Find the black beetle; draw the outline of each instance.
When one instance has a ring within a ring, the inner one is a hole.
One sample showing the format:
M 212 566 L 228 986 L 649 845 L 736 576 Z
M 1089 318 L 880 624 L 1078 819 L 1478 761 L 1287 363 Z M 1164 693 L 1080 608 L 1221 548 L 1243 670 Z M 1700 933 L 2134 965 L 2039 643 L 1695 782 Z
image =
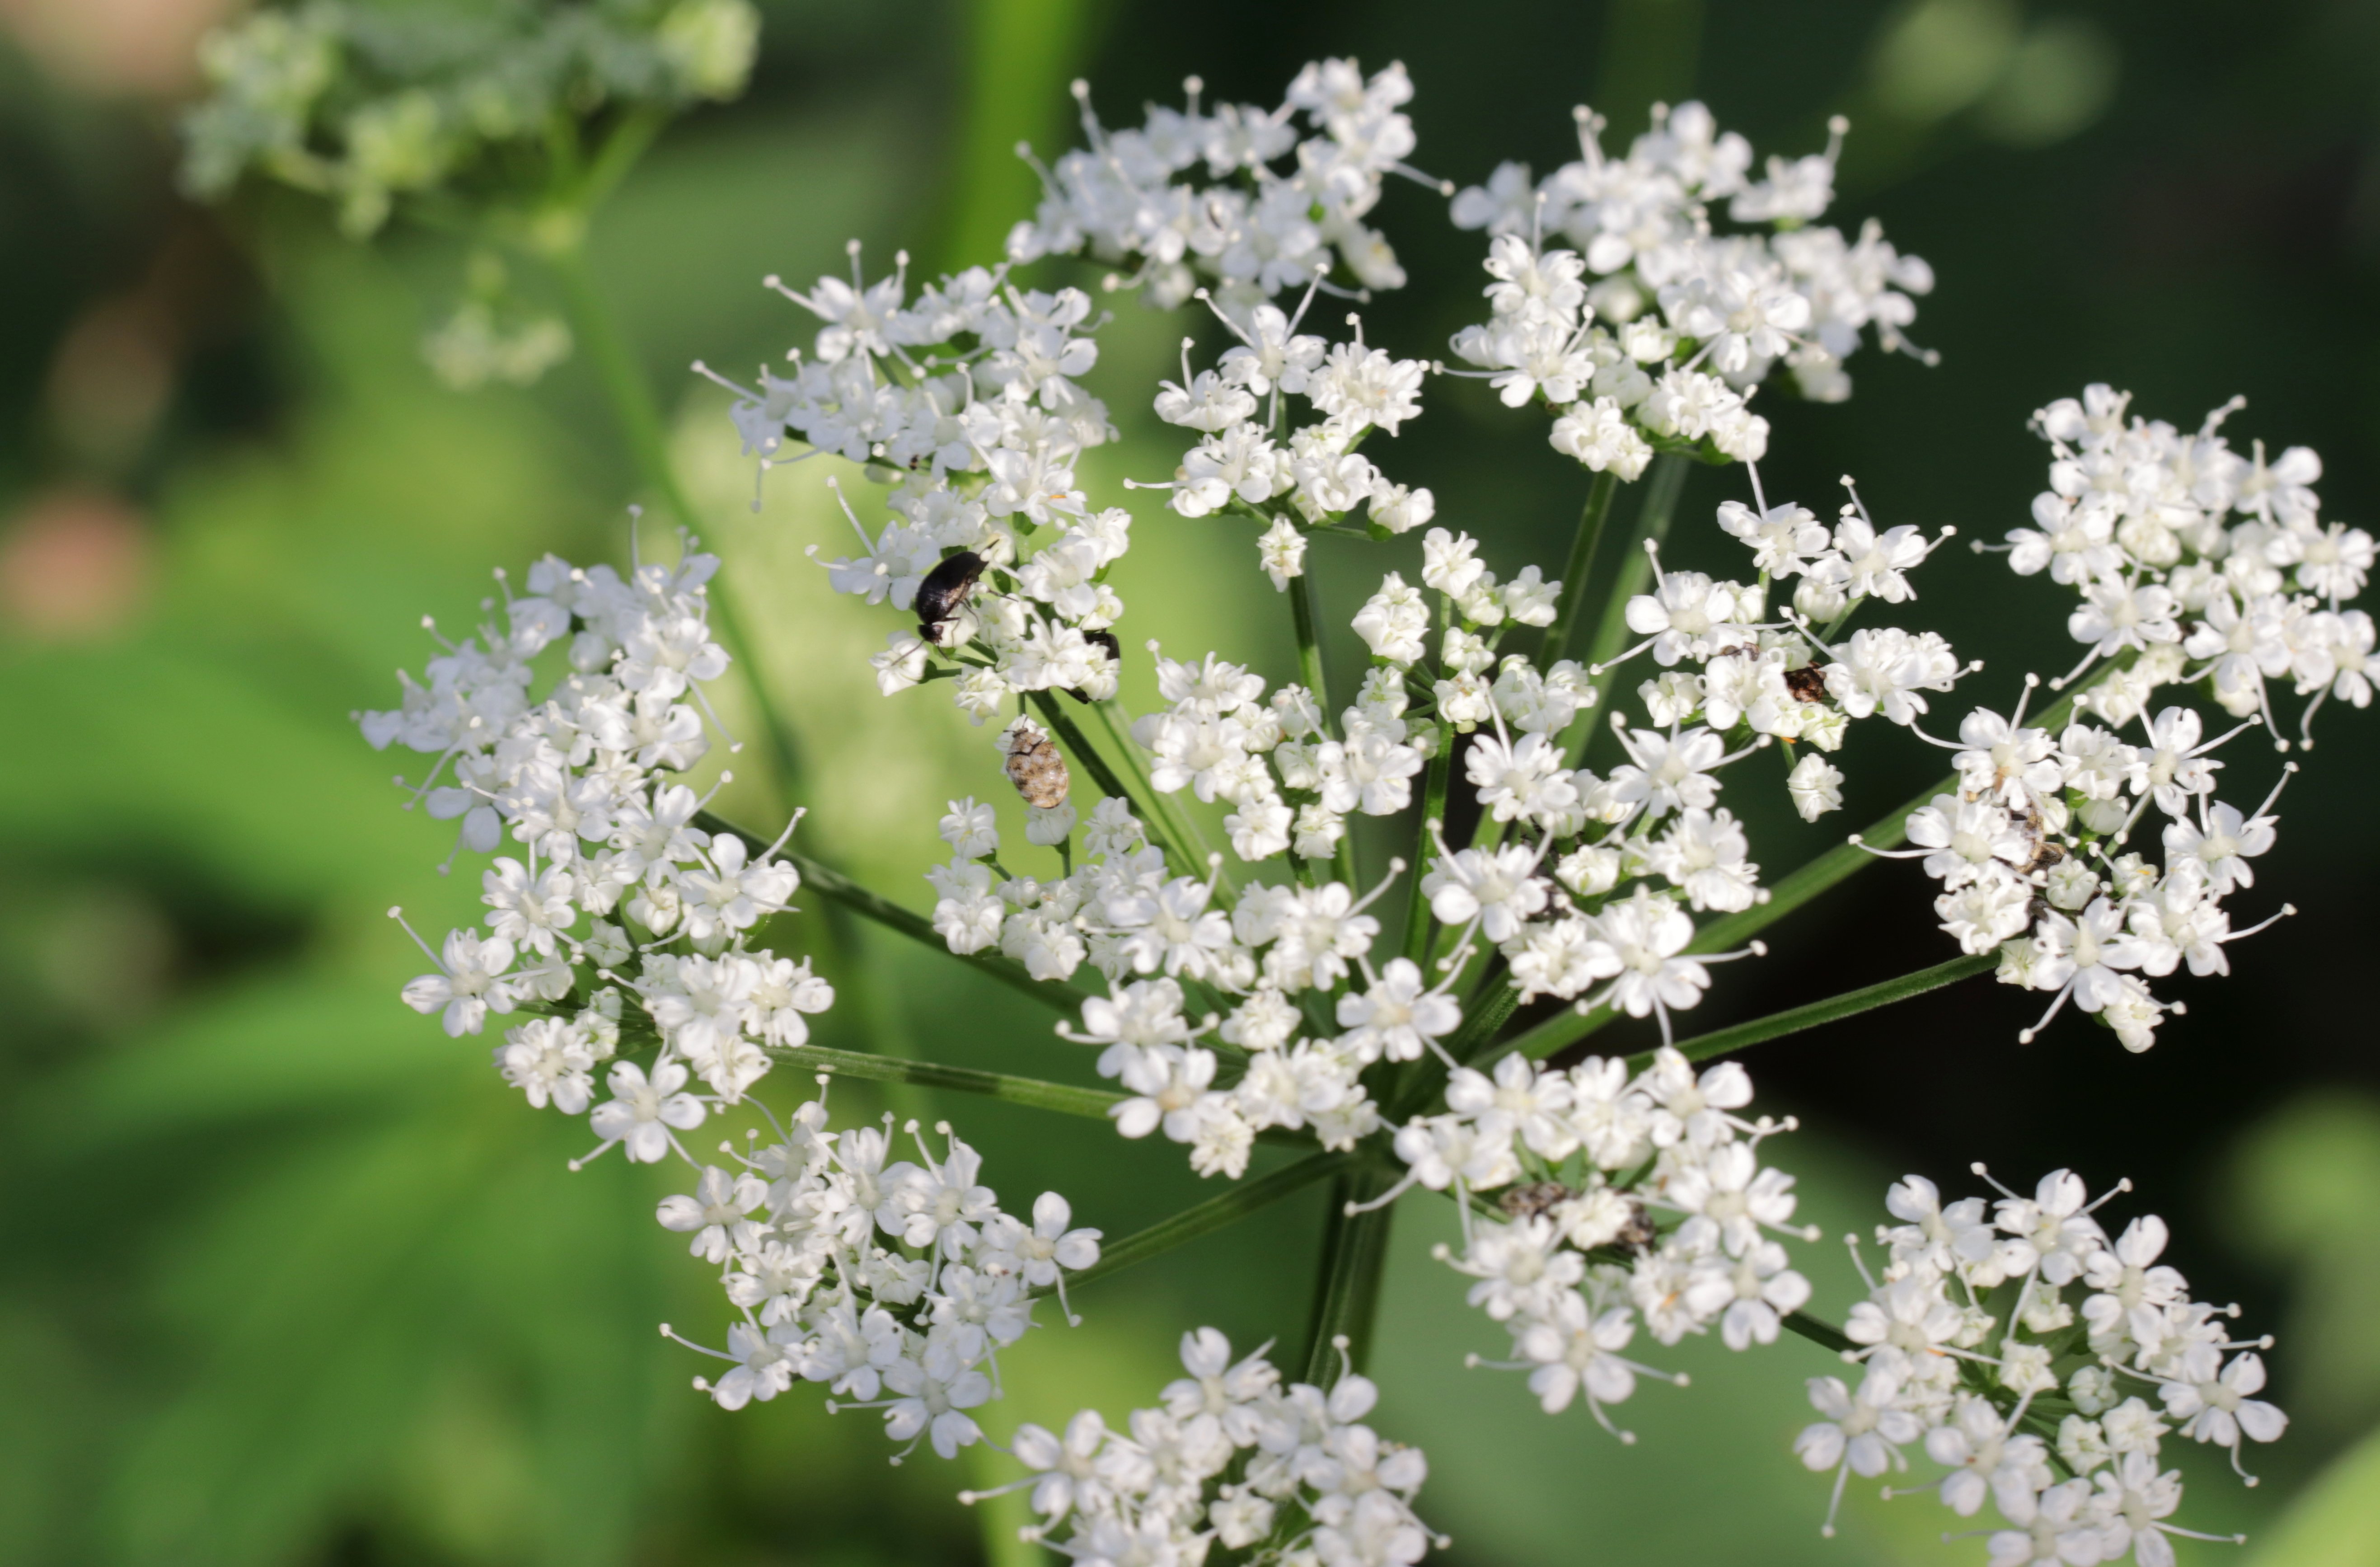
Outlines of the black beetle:
M 1084 632 L 1086 640 L 1103 649 L 1112 662 L 1120 666 L 1122 655 L 1120 640 L 1111 630 L 1093 629 Z M 1087 704 L 1093 699 L 1079 689 L 1067 688 L 1067 694 L 1079 703 Z
M 961 552 L 941 561 L 922 580 L 914 600 L 922 638 L 938 644 L 942 627 L 965 603 L 986 566 L 982 557 L 972 552 Z

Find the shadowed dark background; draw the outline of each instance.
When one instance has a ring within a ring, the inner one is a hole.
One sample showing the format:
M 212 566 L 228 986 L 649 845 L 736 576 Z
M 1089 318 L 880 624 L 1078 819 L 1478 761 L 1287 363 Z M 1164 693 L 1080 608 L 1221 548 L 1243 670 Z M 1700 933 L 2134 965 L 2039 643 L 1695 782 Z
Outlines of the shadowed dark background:
M 888 1468 L 868 1415 L 826 1416 L 813 1389 L 728 1417 L 686 1390 L 689 1358 L 651 1336 L 663 1317 L 714 1336 L 722 1313 L 698 1266 L 643 1217 L 677 1177 L 609 1164 L 565 1175 L 582 1135 L 507 1098 L 474 1041 L 450 1042 L 394 1001 L 419 959 L 379 916 L 398 900 L 431 925 L 468 917 L 470 889 L 438 882 L 445 832 L 405 814 L 346 720 L 426 655 L 419 616 L 467 622 L 492 565 L 625 555 L 619 509 L 637 487 L 582 362 L 528 391 L 447 392 L 416 352 L 459 287 L 456 249 L 403 231 L 359 249 L 297 198 L 254 191 L 218 213 L 174 194 L 172 116 L 191 90 L 190 46 L 228 0 L 0 0 L 0 1559 L 29 1562 L 413 1563 L 1024 1561 L 1006 1510 L 962 1511 L 950 1492 L 1007 1476 L 999 1461 Z M 2183 427 L 2238 392 L 2231 439 L 2318 449 L 2325 515 L 2371 527 L 2380 489 L 2380 7 L 2370 4 L 1726 3 L 1277 4 L 771 3 L 751 91 L 675 127 L 601 220 L 593 257 L 667 406 L 712 540 L 755 587 L 764 662 L 822 774 L 809 832 L 895 895 L 920 899 L 941 801 L 1000 787 L 985 739 L 931 697 L 880 704 L 859 664 L 882 626 L 832 606 L 798 547 L 836 528 L 806 469 L 778 478 L 757 520 L 716 400 L 683 367 L 774 359 L 809 323 L 755 283 L 839 269 L 846 235 L 940 265 L 987 259 L 1036 189 L 1012 144 L 1066 145 L 1078 73 L 1112 124 L 1199 73 L 1212 96 L 1268 103 L 1308 57 L 1407 63 L 1423 169 L 1469 184 L 1510 156 L 1546 169 L 1574 154 L 1570 106 L 1592 103 L 1622 146 L 1653 102 L 1701 97 L 1765 154 L 1815 149 L 1834 112 L 1853 121 L 1830 222 L 1873 216 L 1938 273 L 1912 334 L 1941 364 L 1861 356 L 1849 405 L 1775 404 L 1766 489 L 1829 514 L 1848 472 L 1877 516 L 1991 540 L 2024 520 L 2046 461 L 2026 415 L 2099 379 Z M 2018 1047 L 2040 999 L 1977 980 L 1752 1053 L 1766 1104 L 1803 1120 L 1779 1155 L 1831 1234 L 1874 1223 L 1884 1180 L 1909 1169 L 1971 1190 L 1971 1160 L 2022 1185 L 2058 1164 L 2141 1188 L 2112 1212 L 2161 1211 L 2201 1297 L 2240 1301 L 2296 1423 L 2250 1494 L 2195 1462 L 2186 1523 L 2253 1532 L 2249 1567 L 2380 1561 L 2380 1077 L 2368 995 L 2374 932 L 2374 715 L 2329 707 L 2240 920 L 2290 900 L 2302 916 L 2230 950 L 2231 978 L 2173 983 L 2190 1009 L 2140 1058 L 2075 1016 Z M 1696 1383 L 1638 1392 L 1632 1450 L 1460 1357 L 1503 1345 L 1426 1254 L 1447 1215 L 1420 1198 L 1402 1215 L 1378 1360 L 1384 1428 L 1431 1452 L 1423 1512 L 1456 1537 L 1452 1561 L 1980 1562 L 1931 1500 L 1853 1497 L 1841 1539 L 1816 1538 L 1825 1489 L 1788 1452 L 1816 1350 L 1646 1352 Z M 992 1424 L 1150 1402 L 1182 1329 L 1215 1320 L 1245 1344 L 1302 1330 L 1319 1202 L 1305 1201 L 1100 1287 L 1004 1361 L 1014 1391 Z M 1440 381 L 1385 460 L 1505 566 L 1561 560 L 1585 479 L 1480 384 Z M 1038 1014 L 918 954 L 867 939 L 822 1040 L 1088 1080 Z M 1875 868 L 1775 930 L 1768 960 L 1729 968 L 1695 1023 L 1716 1026 L 1941 960 L 1922 877 Z M 1142 632 L 1285 671 L 1288 638 L 1232 528 L 1171 519 L 1145 497 L 1121 589 Z M 1174 1149 L 951 1101 L 1012 1208 L 1050 1185 L 1114 1235 L 1200 1196 Z M 1952 549 L 1922 571 L 1910 613 L 1988 664 L 1961 697 L 2004 706 L 2024 669 L 2064 669 L 2066 590 Z M 1415 282 L 1366 310 L 1371 340 L 1426 356 L 1478 311 L 1479 247 L 1421 187 L 1394 186 L 1378 215 Z M 1140 401 L 1190 322 L 1123 303 L 1092 379 L 1125 431 L 1093 483 L 1170 469 L 1179 447 Z M 1941 765 L 1903 735 L 1862 735 L 1850 748 L 1851 809 L 1822 832 L 1738 790 L 1772 876 L 1911 794 Z M 1706 520 L 1739 476 L 1701 470 L 1690 481 L 1673 557 L 1723 568 L 1732 549 Z M 2227 750 L 2226 796 L 2260 799 L 2279 761 L 2248 736 Z M 1314 557 L 1347 613 L 1382 564 L 1324 543 Z M 1840 1316 L 1853 1281 L 1831 1245 L 1807 1253 L 1821 1310 Z M 778 808 L 739 782 L 743 815 Z

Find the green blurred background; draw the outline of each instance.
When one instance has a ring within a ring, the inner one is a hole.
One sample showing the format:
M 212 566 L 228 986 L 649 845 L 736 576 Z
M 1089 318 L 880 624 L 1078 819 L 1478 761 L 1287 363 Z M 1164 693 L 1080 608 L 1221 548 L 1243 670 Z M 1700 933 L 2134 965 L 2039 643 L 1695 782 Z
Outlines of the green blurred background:
M 714 1337 L 722 1310 L 700 1267 L 644 1217 L 678 1177 L 610 1161 L 567 1175 L 582 1133 L 502 1091 L 478 1041 L 453 1043 L 395 1002 L 419 961 L 381 914 L 400 900 L 430 926 L 468 917 L 470 887 L 434 875 L 448 832 L 407 813 L 346 719 L 426 655 L 419 615 L 466 623 L 495 564 L 623 557 L 634 480 L 581 362 L 532 391 L 446 392 L 417 353 L 457 286 L 455 249 L 403 234 L 362 249 L 295 199 L 197 212 L 173 195 L 171 123 L 196 37 L 229 0 L 0 0 L 0 1561 L 33 1563 L 843 1563 L 1019 1559 L 1012 1513 L 951 1502 L 999 1466 L 888 1465 L 869 1416 L 828 1417 L 812 1390 L 729 1417 L 686 1389 L 690 1358 L 652 1336 L 664 1317 Z M 1915 331 L 1942 366 L 1863 359 L 1848 407 L 1779 406 L 1767 489 L 1827 508 L 1847 470 L 1882 516 L 1992 535 L 2022 520 L 2043 461 L 2025 413 L 2101 378 L 2177 424 L 2244 392 L 2233 435 L 2319 448 L 2329 514 L 2372 526 L 2380 415 L 2380 8 L 2350 0 L 1524 4 L 784 0 L 768 17 L 753 90 L 674 128 L 601 220 L 592 258 L 676 421 L 677 455 L 815 770 L 811 842 L 914 902 L 943 798 L 1000 789 L 987 738 L 930 696 L 884 703 L 863 677 L 882 621 L 829 596 L 800 549 L 836 538 L 814 465 L 777 476 L 758 517 L 718 400 L 683 367 L 772 359 L 809 324 L 757 280 L 838 269 L 846 235 L 939 262 L 988 259 L 1035 188 L 1008 149 L 1072 136 L 1067 79 L 1087 74 L 1112 120 L 1199 72 L 1216 95 L 1269 103 L 1303 59 L 1331 53 L 1409 64 L 1424 168 L 1470 182 L 1510 155 L 1547 167 L 1571 154 L 1569 105 L 1588 100 L 1627 135 L 1651 101 L 1701 95 L 1765 152 L 1815 148 L 1830 112 L 1853 117 L 1838 220 L 1873 213 L 1940 274 Z M 2233 952 L 2233 981 L 2180 985 L 2192 1009 L 2143 1059 L 2077 1022 L 2020 1050 L 2032 1001 L 1975 982 L 1755 1056 L 1766 1097 L 1806 1122 L 1785 1159 L 1829 1233 L 1873 1223 L 1883 1180 L 1912 1168 L 1950 1182 L 1976 1157 L 2022 1181 L 2057 1163 L 2140 1182 L 2199 1291 L 2285 1336 L 2272 1363 L 2294 1426 L 2247 1494 L 2197 1463 L 2187 1523 L 2254 1533 L 2244 1567 L 2380 1562 L 2380 1088 L 2371 1011 L 2375 737 L 2366 717 L 2333 708 L 2259 885 L 2307 915 Z M 1933 1502 L 1853 1496 L 1841 1539 L 1817 1538 L 1825 1488 L 1789 1455 L 1816 1349 L 1658 1354 L 1696 1384 L 1639 1392 L 1631 1450 L 1460 1358 L 1503 1345 L 1426 1254 L 1451 1216 L 1425 1198 L 1401 1214 L 1378 1357 L 1383 1428 L 1429 1449 L 1425 1510 L 1463 1562 L 1980 1563 Z M 1005 1421 L 1148 1401 L 1183 1328 L 1215 1321 L 1244 1344 L 1302 1332 L 1318 1197 L 1087 1292 L 1082 1328 L 1045 1327 L 1007 1359 Z M 1584 480 L 1476 384 L 1441 383 L 1392 459 L 1503 567 L 1559 556 Z M 1010 995 L 862 932 L 823 1040 L 1085 1079 L 1088 1064 Z M 1139 637 L 1287 667 L 1287 634 L 1234 529 L 1167 517 L 1148 499 L 1120 584 Z M 1014 1207 L 1050 1185 L 1117 1235 L 1196 1199 L 1178 1151 L 973 1101 L 953 1105 Z M 1714 1024 L 1939 960 L 1918 881 L 1883 870 L 1836 893 L 1713 996 Z M 1947 551 L 1920 582 L 1929 620 L 2001 674 L 2065 663 L 2058 592 Z M 1427 356 L 1476 310 L 1478 248 L 1421 188 L 1395 188 L 1381 218 L 1417 283 L 1369 312 L 1372 340 Z M 1092 480 L 1162 474 L 1178 452 L 1141 401 L 1184 324 L 1125 306 L 1092 379 L 1126 431 Z M 1857 758 L 1853 815 L 1900 800 L 1939 764 L 1873 741 Z M 1832 1246 L 1808 1254 L 1821 1309 L 1839 1316 L 1854 1282 Z M 1320 548 L 1350 610 L 1380 560 Z M 728 796 L 752 820 L 778 809 L 763 768 Z M 1763 817 L 1780 870 L 1820 837 Z M 2233 777 L 2258 792 L 2273 760 L 2240 751 Z M 1698 474 L 1690 508 L 1732 492 Z

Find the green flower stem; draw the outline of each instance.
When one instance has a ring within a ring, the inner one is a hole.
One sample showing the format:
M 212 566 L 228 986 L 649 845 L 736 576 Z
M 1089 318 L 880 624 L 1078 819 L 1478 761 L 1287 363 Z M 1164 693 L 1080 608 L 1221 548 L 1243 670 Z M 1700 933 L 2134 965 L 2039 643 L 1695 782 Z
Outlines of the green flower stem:
M 1784 1328 L 1832 1353 L 1839 1354 L 1857 1347 L 1840 1329 L 1805 1312 L 1797 1310 L 1785 1316 L 1781 1320 Z
M 1287 590 L 1293 614 L 1293 631 L 1298 649 L 1301 674 L 1328 726 L 1335 711 L 1329 696 L 1325 664 L 1318 638 L 1318 578 L 1310 562 Z M 1343 831 L 1332 856 L 1335 879 L 1353 889 L 1355 881 L 1352 832 Z
M 1351 1156 L 1343 1153 L 1318 1152 L 1269 1174 L 1232 1186 L 1215 1197 L 1123 1239 L 1103 1245 L 1099 1262 L 1067 1278 L 1069 1288 L 1077 1288 L 1159 1255 L 1205 1234 L 1225 1227 L 1344 1168 Z M 1055 1294 L 1054 1288 L 1035 1289 L 1034 1294 Z
M 1579 613 L 1599 541 L 1609 518 L 1619 480 L 1615 472 L 1608 470 L 1596 475 L 1581 516 L 1564 573 L 1556 620 L 1547 636 L 1543 656 L 1540 661 L 1541 670 L 1549 670 L 1555 662 L 1567 656 L 1578 635 Z
M 805 886 L 873 921 L 949 957 L 947 943 L 924 917 L 891 902 L 822 863 L 795 852 L 780 851 L 780 856 L 798 869 Z M 1071 983 L 1036 980 L 1022 965 L 994 953 L 978 953 L 957 956 L 962 962 L 1069 1016 L 1089 992 Z M 698 813 L 695 823 L 707 832 L 738 836 L 755 854 L 767 847 L 769 840 L 730 824 L 710 811 Z
M 1346 1171 L 1333 1185 L 1305 1361 L 1305 1380 L 1327 1390 L 1336 1379 L 1339 1366 L 1335 1340 L 1345 1337 L 1350 1365 L 1359 1372 L 1366 1366 L 1385 1264 L 1393 1204 L 1350 1215 L 1346 1207 L 1374 1200 L 1395 1184 L 1397 1172 L 1384 1163 L 1366 1162 Z
M 1998 962 L 1997 954 L 1969 955 L 1683 1041 L 1679 1047 L 1696 1061 L 1812 1028 L 1919 995 L 1990 969 Z M 1516 1051 L 1539 1060 L 1594 1033 L 1615 1015 L 1605 1006 L 1585 1015 L 1569 1009 L 1497 1048 L 1495 1057 Z
M 837 1076 L 950 1089 L 1003 1100 L 1038 1110 L 1100 1120 L 1109 1119 L 1111 1108 L 1128 1097 L 1111 1090 L 1081 1087 L 998 1073 L 883 1055 L 807 1045 L 771 1051 L 778 1060 L 795 1067 L 808 1067 Z
M 1733 950 L 1770 925 L 1876 860 L 1866 849 L 1892 849 L 1905 842 L 1909 816 L 1943 794 L 1957 795 L 1961 780 L 1955 772 L 1936 783 L 1859 834 L 1859 844 L 1848 842 L 1822 854 L 1775 883 L 1768 902 L 1715 921 L 1699 930 L 1686 951 L 1697 954 Z M 1610 1009 L 1598 1008 L 1584 1015 L 1571 1009 L 1500 1045 L 1488 1060 L 1517 1048 L 1538 1059 L 1590 1035 L 1612 1019 Z M 2029 727 L 2061 728 L 2086 690 L 2076 690 L 2030 718 Z M 1988 961 L 1961 959 L 1904 978 L 1946 972 L 1965 962 Z M 1914 990 L 1873 1000 L 1868 1005 L 1880 1005 L 1922 991 Z M 1923 990 L 1949 982 L 1964 974 L 1949 974 Z
M 1072 757 L 1079 760 L 1104 795 L 1122 799 L 1137 808 L 1149 841 L 1165 853 L 1170 862 L 1184 865 L 1187 846 L 1181 843 L 1171 815 L 1160 812 L 1154 804 L 1155 791 L 1145 784 L 1137 791 L 1125 784 L 1058 700 L 1058 692 L 1032 692 L 1029 700 Z M 1112 742 L 1115 738 L 1113 726 L 1103 722 Z
M 1701 1061 L 1805 1030 L 1934 990 L 1992 969 L 1999 962 L 1997 951 L 1982 954 L 1965 954 L 1942 964 L 1679 1042 L 1676 1048 L 1690 1061 Z M 1638 1068 L 1649 1063 L 1653 1052 L 1645 1051 L 1632 1059 L 1630 1065 Z
M 1138 785 L 1138 794 L 1126 793 L 1125 799 L 1143 806 L 1143 824 L 1160 823 L 1179 850 L 1168 854 L 1179 874 L 1195 875 L 1205 869 L 1212 852 L 1197 824 L 1178 808 L 1173 797 L 1156 789 L 1137 744 L 1131 737 L 1128 723 L 1120 722 L 1120 708 L 1113 698 L 1093 704 L 1092 710 L 1105 734 Z
M 1616 566 L 1617 573 L 1585 655 L 1590 666 L 1603 665 L 1622 650 L 1630 635 L 1625 619 L 1628 600 L 1642 593 L 1652 575 L 1652 565 L 1644 546 L 1648 542 L 1658 544 L 1670 529 L 1690 460 L 1680 455 L 1664 453 L 1652 465 L 1634 527 Z M 1588 676 L 1597 699 L 1587 708 L 1591 716 L 1577 755 L 1583 759 L 1608 711 L 1611 674 L 1608 671 Z M 1575 648 L 1574 632 L 1567 644 Z
M 1427 767 L 1421 819 L 1424 838 L 1415 847 L 1403 941 L 1403 955 L 1418 965 L 1427 961 L 1434 923 L 1423 888 L 1423 867 L 1428 863 L 1431 849 L 1427 838 L 1432 824 L 1443 821 L 1449 791 L 1450 775 L 1456 737 L 1451 726 L 1440 723 L 1437 727 L 1438 747 Z
M 575 237 L 540 251 L 555 275 L 577 335 L 586 347 L 599 383 L 640 477 L 683 526 L 693 528 L 698 516 L 681 486 L 668 454 L 665 430 L 652 392 L 589 273 L 578 239 Z M 740 668 L 766 740 L 771 762 L 782 794 L 797 794 L 802 771 L 799 744 L 765 682 L 732 596 L 714 589 L 708 594 L 711 620 L 722 643 Z

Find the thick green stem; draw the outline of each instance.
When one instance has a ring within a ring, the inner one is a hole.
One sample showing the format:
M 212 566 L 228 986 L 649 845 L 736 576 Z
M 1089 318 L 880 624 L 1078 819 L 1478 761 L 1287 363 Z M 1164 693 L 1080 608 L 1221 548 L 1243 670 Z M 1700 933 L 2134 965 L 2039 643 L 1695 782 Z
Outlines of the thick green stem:
M 1786 1329 L 1837 1354 L 1857 1347 L 1840 1329 L 1803 1311 L 1794 1311 L 1782 1318 L 1782 1324 Z
M 1580 745 L 1580 759 L 1604 724 L 1609 705 L 1607 696 L 1613 684 L 1613 672 L 1601 668 L 1622 650 L 1630 634 L 1625 619 L 1628 601 L 1644 591 L 1652 576 L 1652 564 L 1645 545 L 1659 543 L 1667 535 L 1689 466 L 1689 458 L 1674 454 L 1663 454 L 1654 460 L 1632 536 L 1616 563 L 1616 574 L 1586 652 L 1592 673 L 1588 681 L 1597 697 L 1588 709 L 1591 720 Z
M 1565 569 L 1556 620 L 1548 633 L 1540 666 L 1547 671 L 1570 653 L 1579 636 L 1580 607 L 1584 602 L 1597 548 L 1609 518 L 1619 481 L 1615 472 L 1607 470 L 1596 476 L 1581 516 Z
M 1318 637 L 1318 580 L 1310 566 L 1293 580 L 1288 591 L 1302 676 L 1327 722 L 1332 710 L 1328 694 L 1326 674 Z
M 1235 1185 L 1209 1199 L 1123 1239 L 1104 1245 L 1097 1265 L 1067 1276 L 1069 1289 L 1110 1275 L 1234 1222 L 1344 1168 L 1348 1154 L 1320 1151 L 1270 1173 Z M 1036 1294 L 1055 1294 L 1054 1288 L 1035 1290 Z
M 1111 1090 L 1065 1085 L 1035 1078 L 872 1052 L 855 1052 L 810 1045 L 773 1050 L 772 1054 L 786 1063 L 834 1075 L 925 1088 L 941 1088 L 1009 1101 L 1027 1108 L 1099 1120 L 1111 1119 L 1111 1110 L 1131 1096 Z M 1315 1141 L 1311 1134 L 1269 1127 L 1257 1134 L 1257 1141 L 1269 1146 L 1312 1149 Z
M 1305 1359 L 1305 1381 L 1327 1389 L 1336 1381 L 1339 1370 L 1338 1342 L 1343 1338 L 1350 1365 L 1361 1372 L 1368 1359 L 1394 1204 L 1351 1213 L 1346 1209 L 1378 1199 L 1396 1183 L 1397 1173 L 1386 1165 L 1368 1163 L 1354 1168 L 1334 1184 Z
M 1310 562 L 1304 572 L 1293 580 L 1286 595 L 1291 602 L 1294 638 L 1298 647 L 1301 674 L 1328 726 L 1332 722 L 1333 705 L 1329 696 L 1326 670 L 1318 630 L 1319 622 L 1318 578 Z M 1342 882 L 1353 888 L 1354 876 L 1352 832 L 1342 830 L 1333 857 L 1334 875 Z
M 1439 829 L 1444 818 L 1456 737 L 1451 726 L 1441 723 L 1437 728 L 1438 747 L 1427 767 L 1421 820 L 1423 838 L 1415 846 L 1403 940 L 1403 955 L 1419 965 L 1428 958 L 1434 924 L 1423 886 L 1425 879 L 1423 869 L 1430 858 L 1429 835 Z
M 805 886 L 873 921 L 946 955 L 950 955 L 1070 1016 L 1089 992 L 1070 982 L 1036 980 L 1022 965 L 995 953 L 951 954 L 946 942 L 927 918 L 870 891 L 830 867 L 798 853 L 780 850 L 780 856 L 799 870 Z M 738 836 L 754 854 L 767 847 L 770 841 L 704 811 L 696 816 L 696 824 L 707 832 Z

